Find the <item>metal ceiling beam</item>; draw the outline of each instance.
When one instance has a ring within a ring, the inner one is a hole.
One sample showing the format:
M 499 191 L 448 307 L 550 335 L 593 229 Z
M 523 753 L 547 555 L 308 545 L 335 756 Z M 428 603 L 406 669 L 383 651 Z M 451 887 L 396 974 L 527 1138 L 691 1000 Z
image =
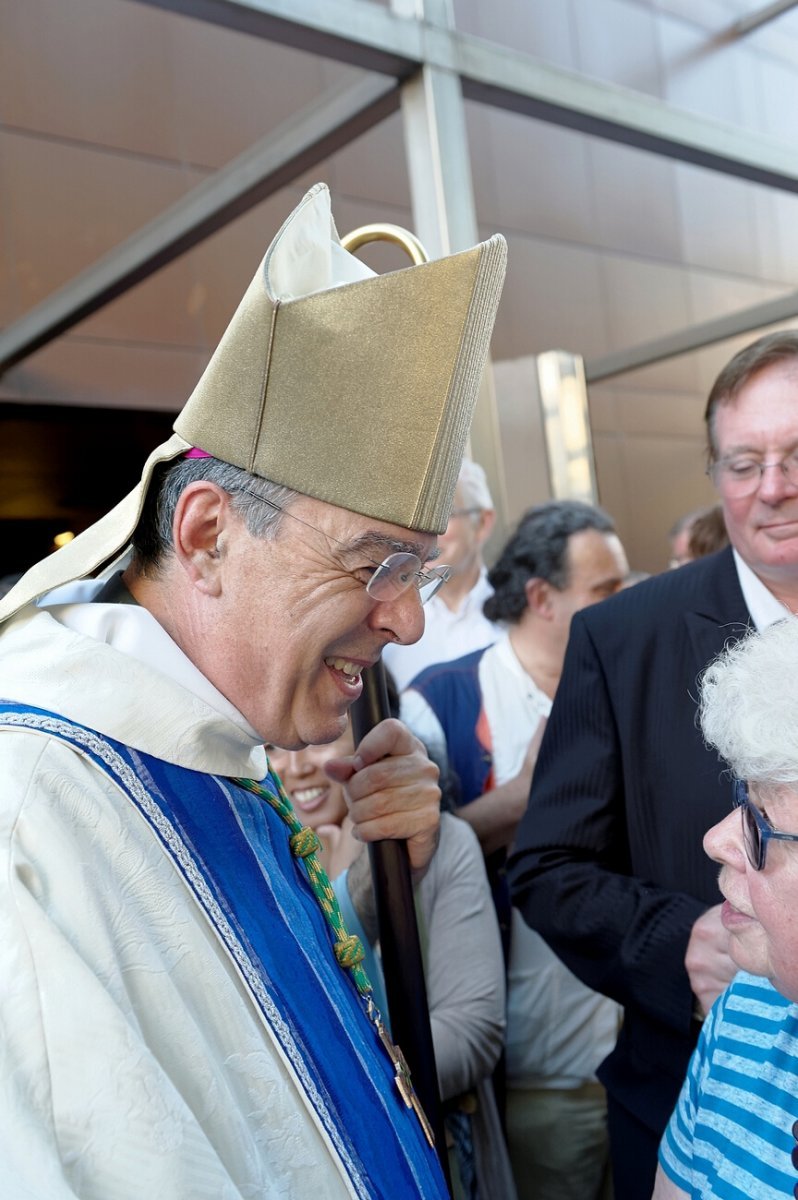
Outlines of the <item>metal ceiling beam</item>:
M 798 5 L 798 0 L 775 0 L 775 2 L 767 5 L 763 8 L 737 20 L 729 28 L 726 34 L 726 38 L 736 38 L 745 36 Z
M 151 6 L 189 16 L 368 69 L 381 70 L 403 80 L 425 65 L 443 68 L 459 75 L 466 98 L 575 130 L 786 191 L 798 192 L 798 161 L 792 146 L 675 108 L 655 98 L 621 87 L 588 79 L 488 41 L 395 13 L 369 0 L 137 0 Z
M 373 75 L 345 87 L 338 86 L 327 91 L 314 104 L 291 117 L 274 132 L 226 166 L 0 333 L 0 374 L 170 262 L 398 109 L 400 101 L 399 85 L 383 76 Z
M 399 17 L 371 0 L 137 0 L 143 4 L 348 64 L 402 78 L 416 69 L 424 57 L 422 24 L 414 19 Z
M 674 108 L 657 99 L 610 84 L 603 84 L 541 64 L 513 51 L 473 44 L 476 39 L 467 39 L 458 49 L 457 60 L 465 97 L 594 136 L 782 190 L 798 193 L 798 161 L 793 148 L 758 134 Z
M 434 259 L 468 248 L 479 240 L 465 108 L 460 81 L 456 72 L 426 63 L 402 86 L 401 106 L 413 212 L 413 229 Z M 491 370 L 484 371 L 470 430 L 470 452 L 485 470 L 496 512 L 494 545 L 501 545 L 509 534 L 509 512 L 497 405 Z M 429 21 L 449 30 L 455 26 L 450 0 L 391 0 L 393 10 L 400 15 L 421 11 Z
M 798 314 L 798 291 L 792 291 L 784 296 L 711 320 L 654 340 L 585 362 L 585 375 L 588 383 L 595 383 L 736 337 L 795 318 Z

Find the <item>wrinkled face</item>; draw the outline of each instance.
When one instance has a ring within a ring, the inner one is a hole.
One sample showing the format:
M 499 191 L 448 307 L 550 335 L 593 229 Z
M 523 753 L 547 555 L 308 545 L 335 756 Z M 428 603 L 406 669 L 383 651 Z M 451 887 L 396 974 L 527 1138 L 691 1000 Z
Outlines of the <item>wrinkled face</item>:
M 620 541 L 616 535 L 589 529 L 578 532 L 570 537 L 567 548 L 569 579 L 567 586 L 561 590 L 551 589 L 551 597 L 555 610 L 555 627 L 564 646 L 567 641 L 571 620 L 576 612 L 617 592 L 629 570 L 627 559 Z
M 715 421 L 716 457 L 743 456 L 769 463 L 778 462 L 798 447 L 798 364 L 779 364 L 759 372 L 741 391 L 738 397 L 717 409 Z M 743 558 L 766 583 L 798 579 L 798 485 L 789 482 L 777 466 L 763 471 L 758 487 L 749 495 L 740 498 L 726 495 L 721 484 L 720 493 L 730 541 Z
M 289 748 L 332 741 L 344 731 L 349 707 L 362 691 L 361 670 L 375 663 L 387 642 L 413 643 L 421 636 L 424 626 L 423 609 L 415 586 L 388 601 L 374 601 L 365 588 L 377 564 L 391 552 L 412 552 L 424 561 L 435 553 L 435 535 L 416 534 L 303 496 L 291 509 L 284 517 L 273 541 L 252 537 L 236 513 L 219 544 L 222 586 L 213 627 L 206 636 L 201 669 L 246 718 L 265 741 Z
M 742 969 L 770 979 L 778 990 L 790 999 L 798 1001 L 798 922 L 795 917 L 798 900 L 798 844 L 769 840 L 764 868 L 758 872 L 749 863 L 744 847 L 740 811 L 734 810 L 705 834 L 704 848 L 709 857 L 721 865 L 719 884 L 725 899 L 722 909 L 722 921 L 730 936 L 730 952 L 736 964 Z M 785 785 L 762 787 L 752 783 L 748 786 L 751 798 L 774 828 L 787 833 L 798 833 L 798 792 Z
M 438 537 L 439 561 L 451 567 L 453 575 L 469 572 L 479 561 L 482 547 L 486 539 L 484 510 L 469 510 L 464 500 L 461 487 L 458 482 L 454 495 L 452 513 L 445 532 Z
M 270 762 L 282 781 L 300 821 L 314 830 L 320 827 L 331 825 L 340 825 L 347 813 L 347 806 L 342 785 L 328 779 L 324 771 L 324 764 L 332 758 L 351 755 L 354 751 L 352 735 L 349 727 L 335 742 L 319 746 L 308 746 L 301 750 L 285 751 L 271 746 L 268 751 Z

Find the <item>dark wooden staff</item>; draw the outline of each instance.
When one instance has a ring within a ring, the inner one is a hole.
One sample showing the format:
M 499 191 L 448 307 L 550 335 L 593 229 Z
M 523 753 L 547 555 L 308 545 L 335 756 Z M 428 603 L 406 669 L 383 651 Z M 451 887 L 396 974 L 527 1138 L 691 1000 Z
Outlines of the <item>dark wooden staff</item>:
M 434 1132 L 436 1150 L 448 1189 L 452 1193 L 442 1109 L 438 1086 L 420 941 L 415 911 L 407 848 L 403 841 L 387 840 L 369 845 L 382 963 L 393 1038 L 402 1051 L 409 1066 L 415 1091 Z M 390 714 L 384 666 L 379 662 L 363 672 L 363 692 L 351 709 L 352 728 L 356 746 L 367 732 Z M 429 255 L 414 234 L 398 226 L 379 223 L 360 227 L 341 238 L 342 247 L 352 253 L 364 244 L 375 241 L 387 241 L 399 245 L 416 265 L 429 261 Z
M 407 849 L 404 841 L 386 840 L 369 845 L 383 971 L 390 1016 L 392 1038 L 402 1050 L 409 1066 L 415 1090 L 434 1132 L 436 1150 L 450 1194 L 452 1190 L 428 1005 Z M 363 671 L 363 692 L 350 710 L 355 746 L 371 728 L 390 715 L 384 667 L 379 663 Z

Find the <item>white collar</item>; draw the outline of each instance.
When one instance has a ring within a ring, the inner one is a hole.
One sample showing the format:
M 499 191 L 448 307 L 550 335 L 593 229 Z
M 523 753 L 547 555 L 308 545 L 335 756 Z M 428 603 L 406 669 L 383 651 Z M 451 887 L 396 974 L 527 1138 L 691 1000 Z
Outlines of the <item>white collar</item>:
M 248 737 L 257 741 L 259 736 L 238 710 L 196 667 L 148 610 L 138 605 L 106 603 L 78 603 L 46 606 L 56 620 L 69 629 L 109 645 L 178 683 L 222 716 L 238 725 Z
M 262 778 L 266 772 L 266 757 L 261 738 L 219 692 L 204 678 L 147 611 L 131 605 L 71 604 L 38 609 L 30 605 L 5 627 L 0 637 L 0 693 L 3 697 L 53 711 L 141 751 L 183 767 L 214 774 Z
M 790 610 L 772 593 L 739 554 L 736 549 L 733 549 L 734 560 L 742 593 L 749 613 L 755 628 L 760 632 L 777 621 L 784 619 Z

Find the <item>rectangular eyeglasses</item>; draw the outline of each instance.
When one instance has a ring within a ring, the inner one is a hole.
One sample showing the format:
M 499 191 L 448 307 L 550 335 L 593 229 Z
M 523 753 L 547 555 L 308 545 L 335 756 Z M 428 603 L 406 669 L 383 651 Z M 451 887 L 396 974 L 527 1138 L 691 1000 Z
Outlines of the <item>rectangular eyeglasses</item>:
M 450 577 L 451 567 L 444 565 L 437 565 L 426 570 L 422 569 L 422 561 L 417 555 L 409 552 L 397 552 L 388 555 L 381 563 L 364 555 L 375 569 L 365 585 L 366 591 L 373 600 L 381 602 L 391 602 L 413 585 L 417 588 L 420 600 L 423 606 Z M 347 546 L 334 537 L 250 489 L 238 488 L 236 492 L 243 492 L 347 550 Z
M 768 842 L 772 840 L 798 842 L 798 834 L 792 834 L 774 830 L 755 803 L 751 800 L 747 782 L 735 779 L 733 802 L 741 811 L 743 839 L 747 857 L 754 870 L 760 871 L 764 868 Z

